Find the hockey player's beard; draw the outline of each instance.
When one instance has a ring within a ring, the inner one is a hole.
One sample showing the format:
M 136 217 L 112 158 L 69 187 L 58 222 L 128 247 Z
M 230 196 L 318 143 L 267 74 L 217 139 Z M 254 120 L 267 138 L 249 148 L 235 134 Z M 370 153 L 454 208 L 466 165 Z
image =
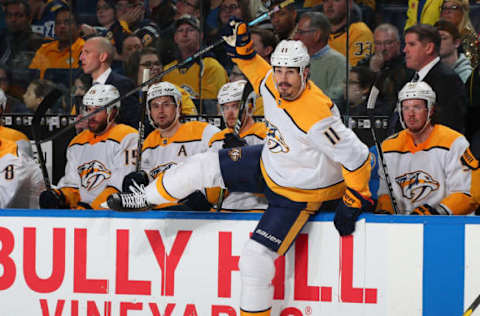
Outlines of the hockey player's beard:
M 174 118 L 164 123 L 160 124 L 158 123 L 156 124 L 159 129 L 162 130 L 167 130 L 172 126 L 173 126 L 176 119 L 175 116 Z
M 105 119 L 101 122 L 97 122 L 94 120 L 89 120 L 88 123 L 88 128 L 90 131 L 91 132 L 97 135 L 101 134 L 106 130 L 108 123 Z

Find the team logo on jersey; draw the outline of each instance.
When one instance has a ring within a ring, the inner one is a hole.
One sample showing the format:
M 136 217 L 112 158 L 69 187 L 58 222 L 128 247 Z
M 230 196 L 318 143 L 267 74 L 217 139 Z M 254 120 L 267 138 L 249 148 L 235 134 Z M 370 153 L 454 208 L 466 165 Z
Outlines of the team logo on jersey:
M 421 170 L 416 170 L 418 171 L 411 172 L 395 178 L 396 182 L 400 186 L 402 190 L 402 194 L 405 198 L 410 199 L 412 203 L 420 201 L 427 198 L 431 192 L 436 191 L 439 187 L 439 182 L 435 180 L 427 173 Z
M 276 126 L 272 124 L 268 121 L 266 121 L 268 130 L 266 140 L 266 144 L 269 150 L 274 153 L 287 153 L 289 152 L 289 148 L 280 132 Z
M 233 148 L 228 151 L 228 155 L 232 161 L 236 162 L 240 160 L 242 155 L 241 150 L 241 148 Z
M 111 171 L 106 168 L 102 162 L 95 160 L 83 164 L 79 167 L 77 169 L 79 175 L 81 180 L 81 184 L 87 191 L 91 191 L 102 185 L 104 181 L 111 177 Z
M 479 167 L 479 162 L 476 158 L 471 152 L 470 148 L 467 148 L 461 158 L 461 161 L 463 165 L 472 170 L 477 170 Z
M 169 162 L 160 165 L 156 167 L 150 171 L 150 175 L 152 178 L 156 178 L 158 174 L 162 173 L 174 166 L 177 164 L 174 162 Z

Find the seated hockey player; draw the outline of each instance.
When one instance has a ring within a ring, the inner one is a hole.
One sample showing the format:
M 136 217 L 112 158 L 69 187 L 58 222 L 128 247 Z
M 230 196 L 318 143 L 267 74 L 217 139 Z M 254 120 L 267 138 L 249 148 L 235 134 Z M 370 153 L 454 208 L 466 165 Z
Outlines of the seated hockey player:
M 263 97 L 264 111 L 268 130 L 265 145 L 243 146 L 195 155 L 177 167 L 166 170 L 142 191 L 126 194 L 114 194 L 107 199 L 108 207 L 116 210 L 129 211 L 148 209 L 151 205 L 175 201 L 202 187 L 220 187 L 239 192 L 264 193 L 268 201 L 268 206 L 241 252 L 239 263 L 241 283 L 240 315 L 271 316 L 274 289 L 272 283 L 275 272 L 274 259 L 286 253 L 312 214 L 320 210 L 336 210 L 334 223 L 341 236 L 353 234 L 356 221 L 362 210 L 370 211 L 374 206 L 368 186 L 371 166 L 368 148 L 342 123 L 338 110 L 332 101 L 309 79 L 309 56 L 306 47 L 299 41 L 281 41 L 271 56 L 271 65 L 256 54 L 247 25 L 243 22 L 231 20 L 224 36 L 227 50 L 252 85 L 256 93 Z
M 182 109 L 182 96 L 178 89 L 172 84 L 166 81 L 151 85 L 147 93 L 147 116 L 155 130 L 148 135 L 143 144 L 141 165 L 142 171 L 129 174 L 124 178 L 123 191 L 129 191 L 131 186 L 136 186 L 133 182 L 146 185 L 150 181 L 166 170 L 180 163 L 190 156 L 207 151 L 209 142 L 213 135 L 219 132 L 218 128 L 205 122 L 194 121 L 185 123 L 179 121 Z M 164 203 L 156 206 L 155 209 L 166 208 L 173 210 L 210 210 L 210 205 L 206 199 L 202 189 L 195 192 L 180 203 Z
M 38 196 L 45 187 L 43 182 L 40 168 L 33 159 L 28 156 L 21 153 L 18 144 L 13 141 L 0 137 L 0 208 L 29 208 L 34 209 L 38 208 Z
M 436 94 L 426 82 L 408 82 L 399 93 L 398 111 L 404 130 L 387 138 L 381 145 L 389 178 L 393 188 L 393 197 L 396 201 L 400 213 L 419 215 L 464 215 L 473 212 L 478 206 L 472 197 L 471 191 L 472 171 L 474 167 L 478 168 L 478 161 L 475 166 L 471 163 L 476 160 L 470 151 L 468 142 L 463 135 L 443 125 L 434 123 Z M 387 185 L 383 171 L 379 167 L 380 184 L 378 195 L 377 211 L 385 211 L 393 213 L 393 209 Z M 469 163 L 472 168 L 465 168 Z
M 238 80 L 238 81 L 227 83 L 221 87 L 217 96 L 219 112 L 222 114 L 226 128 L 214 135 L 210 141 L 210 150 L 217 151 L 223 148 L 241 147 L 245 145 L 254 145 L 259 144 L 263 145 L 268 130 L 263 122 L 255 122 L 252 116 L 255 104 L 255 94 L 250 84 L 245 80 Z M 264 211 L 267 207 L 267 203 L 264 195 L 255 194 L 246 192 L 230 192 L 220 190 L 208 189 L 210 199 L 218 192 L 219 198 L 214 199 L 213 203 L 217 204 L 217 210 L 226 211 Z
M 135 169 L 135 160 L 138 136 L 137 130 L 125 124 L 117 124 L 115 121 L 120 105 L 119 101 L 112 106 L 95 114 L 88 119 L 88 128 L 73 138 L 66 150 L 67 161 L 64 175 L 59 181 L 56 189 L 44 191 L 40 196 L 40 208 L 58 208 L 83 209 L 88 208 L 99 209 L 101 205 L 111 193 L 120 192 L 123 177 Z M 118 90 L 114 86 L 106 84 L 98 84 L 91 87 L 83 98 L 83 106 L 86 114 L 91 112 L 107 104 L 120 96 Z

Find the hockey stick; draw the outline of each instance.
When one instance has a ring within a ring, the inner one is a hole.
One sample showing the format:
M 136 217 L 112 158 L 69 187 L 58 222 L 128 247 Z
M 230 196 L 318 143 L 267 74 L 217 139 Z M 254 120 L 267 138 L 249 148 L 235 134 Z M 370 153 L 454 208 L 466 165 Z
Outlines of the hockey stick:
M 464 316 L 470 316 L 480 304 L 480 293 L 473 302 L 468 308 L 463 315 Z
M 233 131 L 233 134 L 239 136 L 240 130 L 244 121 L 246 120 L 247 115 L 246 111 L 242 120 L 242 114 L 248 105 L 249 100 L 251 99 L 250 96 L 253 92 L 254 93 L 252 85 L 247 81 L 247 82 L 242 93 L 241 102 L 236 120 Z M 218 213 L 219 210 L 220 212 L 225 196 L 225 189 L 221 187 L 220 191 L 216 209 Z
M 42 100 L 35 112 L 34 117 L 32 123 L 31 129 L 34 140 L 41 169 L 44 183 L 47 190 L 51 190 L 51 184 L 46 166 L 45 158 L 41 149 L 41 143 L 39 137 L 39 131 L 41 120 L 50 106 L 50 105 L 55 103 L 62 94 L 62 92 L 55 88 Z
M 388 171 L 387 166 L 385 162 L 383 152 L 380 144 L 376 136 L 374 128 L 374 121 L 373 112 L 379 92 L 378 88 L 373 84 L 367 103 L 367 110 L 370 116 L 370 129 L 375 145 L 378 154 L 378 158 L 379 162 L 382 167 L 387 185 L 388 192 L 390 197 L 393 209 L 395 214 L 399 214 L 398 204 L 393 194 L 393 187 L 390 180 Z
M 64 134 L 80 122 L 93 116 L 101 111 L 105 110 L 124 99 L 136 93 L 145 86 L 148 86 L 157 81 L 167 74 L 174 70 L 182 67 L 207 53 L 217 46 L 222 44 L 225 40 L 222 38 L 212 44 L 200 50 L 193 55 L 189 57 L 177 64 L 165 70 L 156 76 L 144 82 L 135 88 L 123 95 L 111 101 L 105 105 L 97 108 L 93 111 L 82 117 L 77 119 L 49 137 L 44 139 L 42 143 L 52 140 Z M 269 11 L 264 13 L 248 23 L 248 26 L 253 26 L 267 19 L 269 16 L 283 8 L 295 2 L 295 0 L 285 0 L 277 5 Z
M 148 85 L 144 85 L 142 88 L 141 96 L 140 98 L 141 114 L 139 122 L 138 134 L 137 151 L 136 168 L 136 172 L 141 171 L 142 155 L 142 150 L 144 139 L 145 130 L 145 126 L 144 122 L 146 114 L 146 106 L 148 106 L 146 101 L 147 99 Z M 143 77 L 142 84 L 149 80 L 150 74 L 150 69 L 146 68 L 143 73 Z

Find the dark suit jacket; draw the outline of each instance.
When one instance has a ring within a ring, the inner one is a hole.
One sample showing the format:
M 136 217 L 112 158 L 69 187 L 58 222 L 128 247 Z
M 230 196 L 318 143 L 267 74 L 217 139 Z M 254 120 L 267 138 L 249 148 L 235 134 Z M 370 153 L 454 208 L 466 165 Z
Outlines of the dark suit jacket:
M 456 73 L 446 65 L 440 61 L 427 73 L 423 80 L 429 84 L 436 94 L 436 98 L 437 102 L 434 108 L 434 118 L 435 122 L 445 125 L 463 134 L 465 133 L 467 101 L 464 84 Z
M 140 108 L 138 99 L 137 94 L 133 94 L 128 97 L 121 100 L 121 104 L 119 114 L 117 117 L 116 122 L 126 124 L 131 126 L 137 129 L 138 127 L 140 116 Z M 127 93 L 132 90 L 136 87 L 132 80 L 124 76 L 119 74 L 112 71 L 108 77 L 105 83 L 110 84 L 114 86 L 118 89 L 121 96 L 123 96 Z

